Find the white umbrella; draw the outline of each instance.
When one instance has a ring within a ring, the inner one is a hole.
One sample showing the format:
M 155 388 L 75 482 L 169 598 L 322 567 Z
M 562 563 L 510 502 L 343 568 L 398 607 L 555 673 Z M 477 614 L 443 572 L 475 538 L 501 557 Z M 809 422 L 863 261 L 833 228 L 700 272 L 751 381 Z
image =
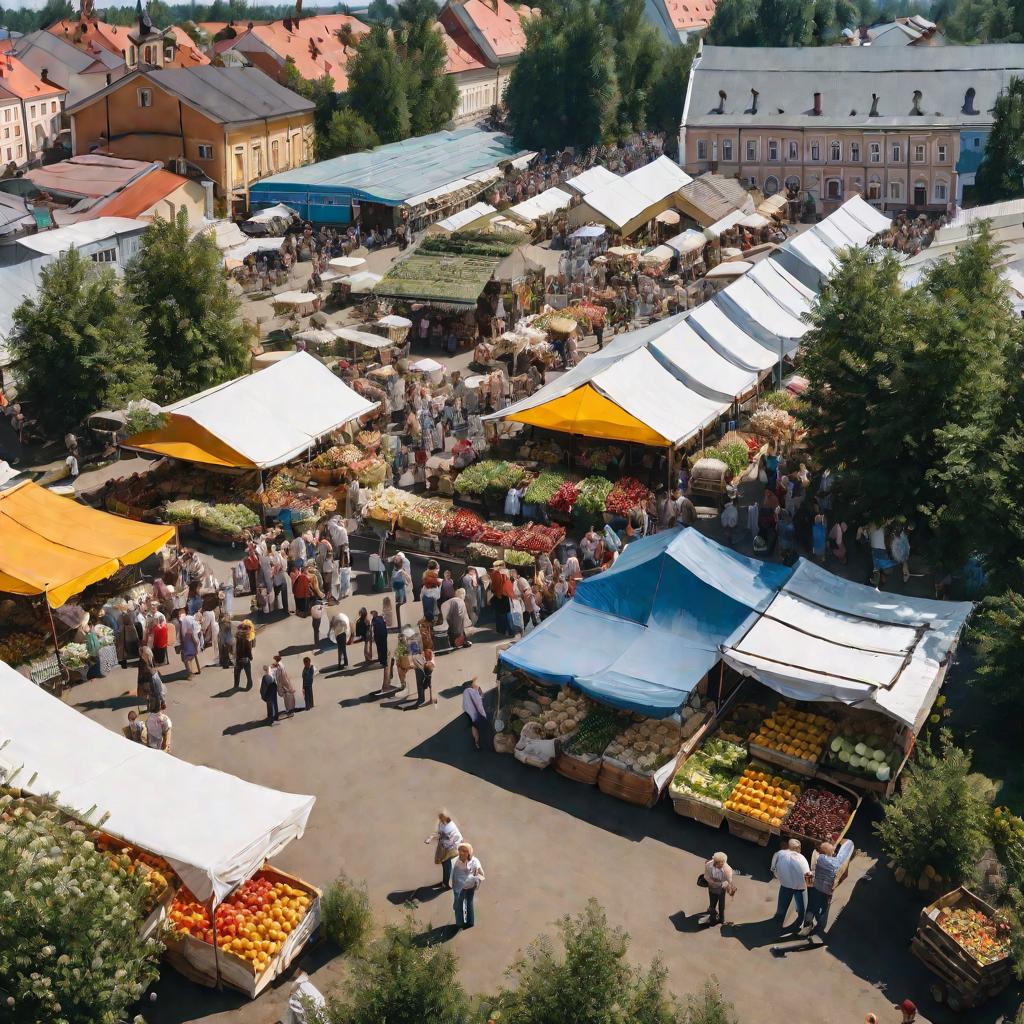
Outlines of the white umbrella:
M 293 340 L 302 341 L 314 345 L 328 345 L 333 343 L 335 339 L 334 333 L 329 330 L 317 328 L 308 328 L 293 335 Z
M 345 256 L 332 258 L 329 262 L 329 266 L 341 270 L 351 270 L 362 266 L 367 262 L 364 258 Z
M 412 321 L 404 317 L 394 314 L 390 314 L 383 317 L 377 321 L 377 325 L 388 328 L 407 328 L 412 326 Z

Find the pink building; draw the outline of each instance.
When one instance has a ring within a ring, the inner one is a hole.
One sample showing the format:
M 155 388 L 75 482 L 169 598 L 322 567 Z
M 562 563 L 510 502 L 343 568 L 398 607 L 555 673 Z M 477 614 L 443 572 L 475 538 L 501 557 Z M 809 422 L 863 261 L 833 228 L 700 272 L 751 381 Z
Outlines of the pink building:
M 956 169 L 962 131 L 991 128 L 994 100 L 1024 68 L 1024 44 L 981 46 L 896 47 L 741 48 L 704 46 L 694 65 L 685 102 L 679 142 L 683 167 L 694 175 L 711 169 L 770 195 L 787 189 L 812 198 L 820 212 L 829 213 L 856 192 L 887 214 L 902 210 L 941 211 L 956 197 Z

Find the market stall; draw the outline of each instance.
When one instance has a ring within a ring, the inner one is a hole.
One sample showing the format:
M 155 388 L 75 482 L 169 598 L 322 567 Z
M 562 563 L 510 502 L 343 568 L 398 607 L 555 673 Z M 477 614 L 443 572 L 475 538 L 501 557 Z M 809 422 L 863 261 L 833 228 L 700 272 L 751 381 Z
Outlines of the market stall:
M 219 980 L 253 997 L 288 967 L 319 924 L 319 891 L 269 865 L 268 861 L 304 832 L 315 797 L 279 792 L 132 742 L 112 732 L 31 684 L 7 665 L 0 665 L 0 769 L 25 793 L 36 795 L 59 794 L 61 806 L 85 824 L 101 823 L 102 832 L 164 861 L 182 883 L 166 911 L 174 930 L 167 942 L 167 960 L 195 980 L 211 985 Z M 274 909 L 289 927 L 256 949 L 251 942 L 237 944 L 238 925 L 258 931 L 259 924 L 274 919 Z M 243 898 L 251 894 L 262 894 L 261 907 Z M 140 793 L 159 794 L 159 800 L 140 800 Z M 235 928 L 221 926 L 230 912 Z
M 321 298 L 317 293 L 298 290 L 290 290 L 273 295 L 271 301 L 276 315 L 306 316 L 320 309 Z

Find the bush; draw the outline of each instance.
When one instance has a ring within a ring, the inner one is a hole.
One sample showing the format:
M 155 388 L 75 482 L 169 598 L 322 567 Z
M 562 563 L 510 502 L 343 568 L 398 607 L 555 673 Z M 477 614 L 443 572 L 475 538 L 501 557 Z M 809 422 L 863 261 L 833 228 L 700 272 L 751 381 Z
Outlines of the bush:
M 799 408 L 799 399 L 787 390 L 777 390 L 765 394 L 761 396 L 760 403 L 770 407 L 788 412 L 793 412 Z
M 716 978 L 713 976 L 705 982 L 702 990 L 698 993 L 689 995 L 684 1006 L 681 1024 L 737 1024 L 737 1018 L 732 1004 L 724 999 Z
M 346 875 L 340 875 L 324 892 L 321 902 L 322 925 L 325 933 L 343 953 L 356 952 L 362 949 L 372 929 L 372 914 L 365 886 L 352 882 Z
M 938 753 L 922 743 L 908 768 L 903 792 L 883 807 L 883 820 L 874 826 L 884 848 L 895 864 L 916 880 L 929 866 L 951 887 L 969 877 L 985 844 L 991 819 L 988 805 L 971 776 L 971 755 L 955 746 L 948 731 L 944 729 L 940 735 Z

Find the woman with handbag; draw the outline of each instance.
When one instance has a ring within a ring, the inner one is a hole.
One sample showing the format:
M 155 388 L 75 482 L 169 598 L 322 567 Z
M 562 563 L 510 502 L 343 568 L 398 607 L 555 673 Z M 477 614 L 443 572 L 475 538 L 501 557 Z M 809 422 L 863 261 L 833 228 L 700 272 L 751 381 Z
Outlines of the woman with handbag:
M 709 918 L 707 923 L 711 925 L 724 923 L 726 896 L 735 896 L 736 888 L 733 884 L 733 872 L 727 861 L 727 855 L 722 852 L 716 852 L 710 860 L 706 862 L 703 875 L 698 878 L 698 885 L 708 888 L 709 900 Z
M 451 875 L 456 923 L 457 928 L 471 928 L 475 925 L 474 908 L 475 893 L 485 879 L 483 868 L 478 858 L 474 856 L 473 846 L 466 842 L 461 842 L 458 847 L 458 858 L 454 861 Z
M 438 812 L 438 825 L 436 831 L 423 840 L 425 844 L 436 841 L 434 857 L 434 863 L 442 866 L 442 887 L 447 889 L 451 888 L 451 878 L 453 862 L 459 853 L 459 845 L 462 841 L 462 836 L 457 825 L 445 808 Z

